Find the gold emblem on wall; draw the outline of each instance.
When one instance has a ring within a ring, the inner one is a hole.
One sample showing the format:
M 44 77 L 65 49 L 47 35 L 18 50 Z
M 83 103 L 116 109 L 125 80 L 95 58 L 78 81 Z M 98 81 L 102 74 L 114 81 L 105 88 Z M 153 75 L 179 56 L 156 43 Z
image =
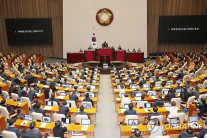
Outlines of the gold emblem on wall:
M 100 10 L 99 10 L 96 15 L 96 19 L 99 24 L 105 26 L 109 25 L 113 20 L 113 14 L 111 10 L 105 8 Z

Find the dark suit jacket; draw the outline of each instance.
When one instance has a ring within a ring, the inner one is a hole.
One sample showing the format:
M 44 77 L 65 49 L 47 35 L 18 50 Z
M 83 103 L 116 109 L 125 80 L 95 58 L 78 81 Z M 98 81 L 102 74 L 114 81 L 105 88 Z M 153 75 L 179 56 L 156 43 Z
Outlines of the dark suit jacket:
M 49 95 L 50 89 L 49 88 L 45 88 L 44 92 L 45 96 L 45 99 L 49 99 Z
M 29 85 L 33 83 L 36 82 L 35 76 L 34 78 L 32 75 L 29 75 L 26 79 L 28 83 L 28 86 L 31 86 Z
M 182 91 L 180 95 L 180 97 L 183 102 L 187 102 L 188 98 L 188 92 L 186 91 Z
M 175 98 L 176 94 L 175 96 L 175 93 L 171 92 L 172 93 L 169 93 L 164 97 L 168 98 L 168 101 L 171 101 L 172 98 Z
M 198 138 L 203 138 L 206 133 L 207 133 L 207 129 L 202 129 L 198 135 Z
M 11 93 L 16 93 L 16 88 L 14 87 L 10 87 L 9 90 L 9 94 L 11 97 Z
M 40 113 L 44 115 L 42 116 L 46 116 L 45 111 L 41 109 L 36 108 L 36 109 L 33 110 L 37 113 Z
M 68 111 L 69 113 L 69 108 L 67 107 L 59 107 L 59 114 L 64 114 L 65 116 L 66 118 L 67 116 Z
M 94 104 L 92 100 L 93 99 L 88 98 L 84 98 L 86 99 L 83 99 L 83 101 L 88 101 L 92 103 L 92 107 Z
M 132 110 L 134 109 L 130 110 L 131 109 L 128 110 L 127 110 L 123 113 L 126 115 L 136 115 L 136 110 Z
M 90 120 L 90 115 L 89 117 L 88 113 L 81 111 L 76 114 L 78 115 L 87 115 Z
M 190 138 L 194 137 L 194 135 L 190 135 L 186 133 L 184 134 L 179 135 L 179 137 L 177 138 Z
M 13 111 L 15 111 L 11 109 L 10 106 L 9 106 L 5 104 L 0 106 L 6 107 L 8 112 L 11 113 Z
M 12 81 L 12 83 L 16 83 L 15 84 L 22 82 L 16 77 L 14 77 Z
M 28 96 L 31 102 L 35 100 L 34 99 L 36 96 L 37 95 L 33 92 L 31 90 L 28 94 Z
M 22 90 L 21 89 L 18 93 L 18 96 L 21 97 L 27 95 L 27 92 Z
M 161 114 L 159 113 L 151 113 L 150 115 L 149 113 L 148 120 L 151 119 L 152 116 L 159 116 Z
M 69 95 L 69 100 L 73 100 L 74 101 L 78 100 L 78 99 L 77 95 L 75 95 L 71 94 L 73 95 Z
M 57 137 L 64 138 L 64 132 L 68 131 L 67 130 L 67 128 L 65 127 L 56 127 L 56 125 L 53 129 L 54 135 L 54 137 Z
M 164 101 L 162 100 L 157 100 L 154 102 L 154 106 L 164 106 Z
M 42 135 L 39 130 L 33 129 L 28 128 L 27 130 L 27 134 L 30 134 L 31 136 L 35 136 L 35 138 L 42 138 Z
M 17 128 L 13 127 L 8 127 L 6 130 L 8 131 L 15 132 L 17 137 L 20 138 L 21 134 Z
M 53 98 L 49 99 L 49 101 L 53 101 L 57 102 L 58 106 L 60 105 L 59 101 L 57 99 Z
M 179 73 L 177 77 L 179 79 L 183 79 L 184 75 L 184 73 Z

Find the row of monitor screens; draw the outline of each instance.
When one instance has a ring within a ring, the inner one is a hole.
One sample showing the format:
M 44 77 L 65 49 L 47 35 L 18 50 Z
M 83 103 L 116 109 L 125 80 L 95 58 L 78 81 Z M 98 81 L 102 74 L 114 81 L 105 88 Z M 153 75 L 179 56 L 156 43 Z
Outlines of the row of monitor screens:
M 91 125 L 91 120 L 89 119 L 81 119 L 81 125 Z M 47 123 L 51 123 L 51 117 L 47 116 L 43 116 L 42 118 L 42 122 Z M 61 118 L 61 122 L 64 124 L 71 124 L 71 118 Z M 31 115 L 24 115 L 24 119 L 28 121 L 33 121 L 33 116 Z

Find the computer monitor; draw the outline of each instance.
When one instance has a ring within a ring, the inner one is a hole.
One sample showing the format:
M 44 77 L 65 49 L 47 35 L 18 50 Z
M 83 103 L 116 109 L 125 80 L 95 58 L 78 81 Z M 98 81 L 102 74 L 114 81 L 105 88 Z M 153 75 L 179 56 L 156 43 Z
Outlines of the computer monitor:
M 81 121 L 81 125 L 91 125 L 91 120 L 89 119 L 83 119 L 82 117 Z
M 33 116 L 31 115 L 24 115 L 24 120 L 33 121 Z
M 149 88 L 149 84 L 148 83 L 144 83 L 146 84 L 143 84 L 143 88 Z
M 135 92 L 135 97 L 141 97 L 142 95 L 142 93 L 141 92 L 137 92 L 136 94 Z
M 115 75 L 115 78 L 119 77 L 117 76 L 119 75 Z
M 148 95 L 151 96 L 156 96 L 156 91 L 148 91 Z
M 163 77 L 161 76 L 159 76 L 159 79 L 163 79 Z
M 67 106 L 69 108 L 71 108 L 71 103 L 67 103 L 66 107 Z
M 75 74 L 72 76 L 76 77 L 79 75 Z
M 175 117 L 177 118 L 170 118 L 170 124 L 179 124 L 180 120 L 179 122 L 179 117 Z
M 137 84 L 132 84 L 130 85 L 131 89 L 137 89 Z
M 66 88 L 72 88 L 72 85 L 68 84 L 67 83 Z
M 169 92 L 169 90 L 164 90 L 163 93 L 165 95 L 167 95 Z
M 51 123 L 51 117 L 46 116 L 42 116 L 42 122 L 47 123 Z
M 86 78 L 89 76 L 85 75 L 83 76 Z
M 138 126 L 138 119 L 128 119 L 128 126 Z
M 62 77 L 61 76 L 61 81 L 64 81 L 66 79 Z
M 93 78 L 96 79 L 97 77 L 97 75 L 94 75 Z
M 121 98 L 124 98 L 125 97 L 125 93 L 121 93 Z
M 77 70 L 76 69 L 76 73 L 79 73 L 81 71 Z
M 198 85 L 198 89 L 202 89 L 202 84 L 198 84 L 197 87 Z
M 129 104 L 124 104 L 124 109 L 129 109 Z
M 75 79 L 72 79 L 69 81 L 74 82 L 75 82 Z
M 149 125 L 155 125 L 155 120 L 153 119 L 149 119 L 148 124 Z
M 169 102 L 165 102 L 164 105 L 164 107 L 169 107 L 170 105 L 170 103 Z
M 17 101 L 18 102 L 22 103 L 23 102 L 23 98 L 19 98 L 18 96 Z
M 96 88 L 96 86 L 95 85 L 91 85 L 90 88 L 91 90 L 95 90 Z
M 53 106 L 53 102 L 51 101 L 46 101 L 46 105 L 49 106 Z
M 190 116 L 189 119 L 190 124 L 191 123 L 196 122 L 198 122 L 199 119 L 198 116 Z
M 155 87 L 161 87 L 161 83 L 159 82 L 155 82 Z
M 52 77 L 53 80 L 57 79 L 55 78 L 57 77 Z
M 90 98 L 94 98 L 95 96 L 96 95 L 92 93 L 90 94 L 89 95 Z
M 77 97 L 80 97 L 82 95 L 80 93 L 76 93 Z
M 36 83 L 40 84 L 42 82 L 39 81 Z
M 68 95 L 64 92 L 60 92 L 60 96 L 65 96 Z
M 40 95 L 42 92 L 42 90 L 40 88 L 39 91 Z
M 92 83 L 96 83 L 97 81 L 96 80 L 92 80 Z
M 120 83 L 120 79 L 116 79 L 115 81 L 116 83 Z
M 171 81 L 167 81 L 166 84 L 166 86 L 169 86 L 173 83 Z
M 144 76 L 148 76 L 148 73 L 144 73 Z
M 60 87 L 61 85 L 62 84 L 56 83 L 56 87 Z
M 128 78 L 130 76 L 127 74 L 126 73 L 125 78 Z
M 11 99 L 10 98 L 10 96 L 8 95 L 4 95 L 4 99 L 7 100 Z
M 71 124 L 71 118 L 61 118 L 61 122 L 64 124 Z
M 83 89 L 83 85 L 79 85 L 78 88 L 79 89 Z
M 152 103 L 144 103 L 144 107 L 147 108 L 151 108 L 152 107 Z
M 149 80 L 150 81 L 154 81 L 154 77 L 150 77 Z
M 80 82 L 85 83 L 87 81 L 85 79 L 81 79 Z
M 82 104 L 85 110 L 86 109 L 91 109 L 91 104 L 89 103 L 82 103 Z
M 176 91 L 175 89 L 176 93 L 180 93 L 181 91 L 181 89 L 176 89 Z
M 176 84 L 181 83 L 181 80 L 176 80 Z

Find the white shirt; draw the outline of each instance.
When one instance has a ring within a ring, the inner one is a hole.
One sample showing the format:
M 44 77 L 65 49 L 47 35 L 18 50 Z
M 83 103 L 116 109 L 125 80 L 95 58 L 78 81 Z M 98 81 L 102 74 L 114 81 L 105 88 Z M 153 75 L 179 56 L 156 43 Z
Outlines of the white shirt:
M 169 110 L 169 116 L 167 117 L 172 118 L 174 114 L 178 112 L 178 107 L 174 106 L 170 106 L 172 107 L 168 107 L 167 110 L 168 112 Z

